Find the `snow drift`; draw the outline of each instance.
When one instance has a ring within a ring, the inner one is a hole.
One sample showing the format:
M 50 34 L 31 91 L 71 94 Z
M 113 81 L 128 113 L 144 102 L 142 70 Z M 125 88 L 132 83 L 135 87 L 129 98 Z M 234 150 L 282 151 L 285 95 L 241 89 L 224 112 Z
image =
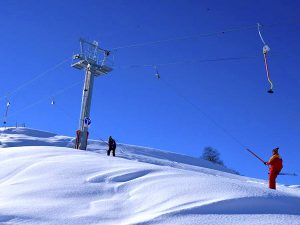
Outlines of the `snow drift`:
M 160 151 L 152 149 L 126 145 L 118 145 L 117 150 L 119 157 L 105 157 L 106 144 L 94 141 L 89 143 L 89 151 L 82 151 L 67 147 L 72 145 L 73 138 L 23 128 L 15 129 L 1 130 L 0 169 L 0 224 L 118 224 L 122 225 L 137 224 L 141 225 L 160 224 L 211 224 L 215 225 L 238 224 L 279 224 L 300 225 L 300 191 L 296 184 L 293 188 L 279 185 L 277 191 L 268 189 L 265 181 L 240 176 L 230 173 L 225 168 L 217 167 L 210 163 L 173 153 Z

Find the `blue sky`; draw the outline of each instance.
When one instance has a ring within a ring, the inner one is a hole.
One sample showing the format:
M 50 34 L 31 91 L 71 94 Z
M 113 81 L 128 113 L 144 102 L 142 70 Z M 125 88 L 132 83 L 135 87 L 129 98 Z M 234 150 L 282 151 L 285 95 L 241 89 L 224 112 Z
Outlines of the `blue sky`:
M 83 37 L 89 40 L 97 40 L 102 48 L 111 49 L 141 43 L 222 31 L 235 28 L 254 27 L 250 29 L 210 36 L 171 41 L 138 47 L 124 48 L 114 51 L 114 70 L 111 74 L 95 79 L 91 116 L 92 122 L 90 133 L 92 139 L 106 139 L 110 134 L 120 142 L 158 148 L 198 157 L 205 146 L 211 146 L 219 150 L 226 165 L 237 170 L 242 174 L 259 178 L 267 178 L 267 170 L 264 165 L 247 153 L 239 142 L 256 152 L 263 158 L 268 159 L 274 147 L 279 146 L 281 154 L 284 159 L 284 171 L 300 173 L 299 164 L 300 105 L 299 84 L 299 58 L 297 54 L 300 49 L 300 3 L 296 1 L 225 1 L 159 0 L 65 1 L 19 1 L 11 0 L 2 2 L 0 13 L 1 41 L 0 94 L 1 114 L 5 112 L 5 95 L 11 103 L 8 120 L 8 125 L 23 123 L 30 127 L 72 136 L 78 127 L 84 72 L 70 68 L 72 54 L 79 51 L 79 38 Z M 271 95 L 266 92 L 269 87 L 266 77 L 262 52 L 263 45 L 255 28 L 257 21 L 266 26 L 262 28 L 262 34 L 271 49 L 269 53 L 269 65 L 275 93 Z M 225 61 L 190 63 L 194 60 L 203 60 L 230 57 L 252 57 L 248 59 Z M 155 70 L 150 67 L 131 67 L 145 64 L 162 65 L 157 67 L 162 80 L 155 79 Z M 300 178 L 282 176 L 278 180 L 283 183 L 300 183 Z M 64 61 L 59 67 L 44 74 L 48 69 Z M 217 121 L 217 126 L 202 113 Z M 172 65 L 163 65 L 171 62 L 183 62 Z M 36 78 L 41 73 L 40 78 L 28 83 L 32 79 Z M 53 96 L 56 104 L 50 105 Z

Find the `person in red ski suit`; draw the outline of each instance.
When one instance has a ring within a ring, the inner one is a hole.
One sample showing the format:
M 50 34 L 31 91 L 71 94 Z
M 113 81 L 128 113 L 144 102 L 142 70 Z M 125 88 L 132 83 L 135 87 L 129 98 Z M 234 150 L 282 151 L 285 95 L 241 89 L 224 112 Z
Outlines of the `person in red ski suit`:
M 278 152 L 279 148 L 274 148 L 272 152 L 273 155 L 272 156 L 268 162 L 264 162 L 264 164 L 269 166 L 269 188 L 272 189 L 276 189 L 276 179 L 278 175 L 283 167 L 282 159 L 279 154 Z

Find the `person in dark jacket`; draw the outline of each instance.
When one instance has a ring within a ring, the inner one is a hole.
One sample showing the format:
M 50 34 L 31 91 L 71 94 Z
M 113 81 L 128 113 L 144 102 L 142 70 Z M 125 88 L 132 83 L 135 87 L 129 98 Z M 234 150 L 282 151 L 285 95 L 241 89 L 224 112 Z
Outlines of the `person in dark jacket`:
M 272 189 L 276 189 L 276 179 L 278 175 L 283 167 L 282 159 L 280 156 L 278 152 L 279 148 L 274 148 L 272 152 L 273 155 L 272 156 L 268 162 L 264 162 L 266 163 L 264 164 L 269 166 L 269 188 Z
M 115 157 L 116 143 L 114 139 L 110 136 L 108 142 L 108 146 L 109 148 L 107 152 L 107 155 L 110 156 L 110 152 L 112 151 L 114 157 Z

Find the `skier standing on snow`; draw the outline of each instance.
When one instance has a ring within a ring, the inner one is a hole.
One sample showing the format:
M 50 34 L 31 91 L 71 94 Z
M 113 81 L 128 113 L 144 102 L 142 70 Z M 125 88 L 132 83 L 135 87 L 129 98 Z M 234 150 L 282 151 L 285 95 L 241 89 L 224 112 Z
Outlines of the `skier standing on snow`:
M 116 143 L 114 139 L 110 136 L 109 139 L 108 144 L 109 148 L 107 152 L 107 155 L 110 156 L 110 152 L 112 151 L 114 158 L 115 156 Z
M 273 149 L 272 153 L 273 155 L 268 162 L 264 162 L 265 165 L 269 165 L 269 188 L 272 189 L 276 189 L 276 180 L 277 176 L 280 172 L 283 167 L 282 159 L 280 156 L 278 152 L 279 148 L 278 147 L 274 149 Z

